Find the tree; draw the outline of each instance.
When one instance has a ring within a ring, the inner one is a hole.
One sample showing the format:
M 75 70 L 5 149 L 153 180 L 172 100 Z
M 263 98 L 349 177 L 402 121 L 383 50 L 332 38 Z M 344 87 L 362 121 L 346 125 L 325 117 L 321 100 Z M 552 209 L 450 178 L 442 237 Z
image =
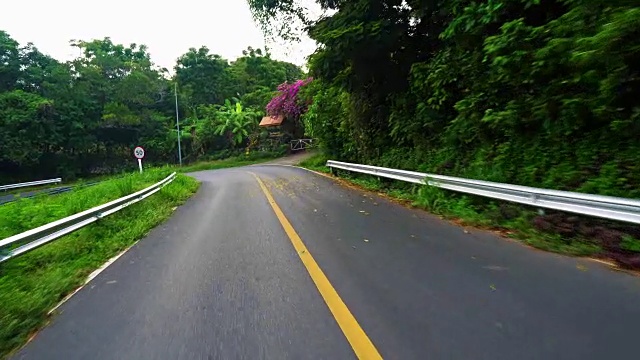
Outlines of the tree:
M 10 34 L 0 30 L 0 91 L 8 91 L 14 88 L 20 75 L 19 44 L 8 35 Z
M 204 46 L 198 49 L 192 48 L 185 54 L 179 58 L 175 67 L 176 74 L 176 78 L 181 87 L 191 89 L 194 104 L 222 104 L 226 98 L 235 95 L 235 86 L 232 82 L 228 73 L 229 62 L 218 55 L 210 54 L 208 48 Z
M 33 172 L 45 159 L 45 155 L 57 150 L 59 138 L 58 131 L 54 118 L 54 110 L 52 102 L 36 94 L 31 94 L 18 89 L 10 92 L 0 93 L 0 141 L 0 163 L 9 168 L 22 167 L 29 172 Z M 48 173 L 51 174 L 51 168 Z
M 303 100 L 299 98 L 298 94 L 302 88 L 310 83 L 313 79 L 309 78 L 305 80 L 298 80 L 290 84 L 288 83 L 284 83 L 278 86 L 278 94 L 274 97 L 272 99 L 266 107 L 267 114 L 271 116 L 284 116 L 290 120 L 297 123 L 306 110 L 308 104 Z
M 2 181 L 30 180 L 47 176 L 60 176 L 66 179 L 121 171 L 133 167 L 130 154 L 134 146 L 143 145 L 147 151 L 146 160 L 152 163 L 177 162 L 177 132 L 175 128 L 175 101 L 173 95 L 174 83 L 178 85 L 184 159 L 190 161 L 242 144 L 252 129 L 278 84 L 301 72 L 295 65 L 273 60 L 266 50 L 248 48 L 246 54 L 231 64 L 205 48 L 191 49 L 178 60 L 174 76 L 154 65 L 145 45 L 118 44 L 107 38 L 87 41 L 73 40 L 70 45 L 80 50 L 81 55 L 71 61 L 62 63 L 42 53 L 32 44 L 21 45 L 4 32 L 0 31 L 0 151 L 0 175 Z M 216 121 L 229 117 L 229 131 L 216 136 Z M 237 97 L 247 102 L 239 106 L 219 106 L 232 97 Z
M 289 0 L 248 0 L 255 18 L 268 27 L 286 18 L 292 21 L 269 31 L 296 33 L 296 22 L 305 22 L 308 35 L 320 45 L 309 61 L 310 75 L 316 79 L 304 97 L 313 102 L 304 117 L 308 130 L 318 134 L 323 144 L 331 144 L 332 155 L 344 159 L 510 183 L 597 192 L 609 195 L 640 196 L 638 164 L 640 125 L 640 57 L 636 39 L 640 23 L 640 9 L 635 2 L 540 0 L 451 1 L 437 0 L 316 0 L 317 5 L 334 12 L 314 21 L 309 20 L 301 2 Z
M 233 148 L 240 145 L 249 137 L 251 131 L 255 130 L 257 123 L 257 114 L 250 110 L 245 110 L 239 101 L 232 105 L 231 101 L 227 99 L 224 106 L 221 106 L 218 111 L 215 128 L 215 133 L 218 135 L 226 135 Z

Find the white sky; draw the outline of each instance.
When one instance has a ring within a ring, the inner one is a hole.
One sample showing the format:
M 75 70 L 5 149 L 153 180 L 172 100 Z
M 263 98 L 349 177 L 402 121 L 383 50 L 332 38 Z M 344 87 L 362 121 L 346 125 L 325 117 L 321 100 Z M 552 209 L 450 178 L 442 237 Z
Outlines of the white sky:
M 153 61 L 158 65 L 172 71 L 176 59 L 191 47 L 207 46 L 211 53 L 218 54 L 229 60 L 239 57 L 248 46 L 263 48 L 265 44 L 261 31 L 253 21 L 246 0 L 184 0 L 168 2 L 148 0 L 109 0 L 101 2 L 73 0 L 31 0 L 9 1 L 5 0 L 1 6 L 0 27 L 23 46 L 30 41 L 42 52 L 62 61 L 69 60 L 79 55 L 77 50 L 69 46 L 70 39 L 83 40 L 101 39 L 109 35 L 114 43 L 128 44 L 134 43 L 147 45 Z M 304 66 L 306 56 L 314 51 L 315 45 L 309 38 L 300 43 L 276 46 L 269 44 L 274 58 Z

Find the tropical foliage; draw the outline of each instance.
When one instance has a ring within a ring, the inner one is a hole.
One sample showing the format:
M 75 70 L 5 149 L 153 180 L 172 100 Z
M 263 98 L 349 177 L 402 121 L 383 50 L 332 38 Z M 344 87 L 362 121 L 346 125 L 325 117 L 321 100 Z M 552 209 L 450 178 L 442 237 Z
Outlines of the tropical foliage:
M 500 182 L 635 198 L 640 198 L 640 6 L 639 2 L 626 0 L 315 0 L 327 13 L 316 20 L 295 0 L 248 0 L 256 18 L 269 35 L 296 38 L 304 31 L 319 45 L 308 64 L 313 81 L 300 92 L 303 104 L 311 103 L 302 118 L 307 134 L 319 140 L 329 158 Z M 640 268 L 637 250 L 640 228 L 557 213 L 540 215 L 508 205 L 492 203 L 483 198 L 447 193 L 424 187 L 416 194 L 417 203 L 435 212 L 475 219 L 475 223 L 501 224 L 507 228 L 536 229 L 545 233 L 542 248 L 579 253 L 595 247 L 627 267 Z
M 225 100 L 225 105 L 218 112 L 218 119 L 216 120 L 215 133 L 217 135 L 226 135 L 231 145 L 236 146 L 241 144 L 248 138 L 251 131 L 255 129 L 257 125 L 256 118 L 256 113 L 252 111 L 245 111 L 240 102 L 236 102 L 234 107 L 229 100 Z
M 140 145 L 146 148 L 146 161 L 153 163 L 177 163 L 177 136 L 174 89 L 177 85 L 183 157 L 188 162 L 243 146 L 274 93 L 278 84 L 295 81 L 303 76 L 301 69 L 293 64 L 274 60 L 268 52 L 249 47 L 240 58 L 232 62 L 210 52 L 206 47 L 192 48 L 177 60 L 173 74 L 154 65 L 145 45 L 118 45 L 109 39 L 71 42 L 82 54 L 70 62 L 60 62 L 42 53 L 32 44 L 21 46 L 4 31 L 0 31 L 0 182 L 29 180 L 60 176 L 66 179 L 120 171 L 135 166 L 131 156 L 133 147 Z M 229 129 L 216 131 L 222 122 L 229 122 Z
M 273 98 L 267 105 L 266 109 L 268 115 L 275 116 L 282 115 L 294 119 L 298 119 L 306 110 L 307 104 L 297 96 L 301 88 L 309 83 L 313 80 L 310 78 L 306 80 L 298 80 L 292 84 L 284 83 L 278 86 L 278 95 Z
M 583 0 L 316 0 L 328 13 L 319 19 L 310 19 L 299 2 L 284 0 L 249 0 L 254 15 L 270 34 L 296 37 L 306 25 L 307 34 L 320 45 L 309 61 L 310 74 L 315 80 L 303 92 L 313 103 L 303 118 L 308 134 L 319 139 L 331 156 L 343 159 L 510 183 L 632 197 L 640 197 L 640 72 L 640 7 L 633 1 Z M 290 19 L 288 23 L 273 20 Z

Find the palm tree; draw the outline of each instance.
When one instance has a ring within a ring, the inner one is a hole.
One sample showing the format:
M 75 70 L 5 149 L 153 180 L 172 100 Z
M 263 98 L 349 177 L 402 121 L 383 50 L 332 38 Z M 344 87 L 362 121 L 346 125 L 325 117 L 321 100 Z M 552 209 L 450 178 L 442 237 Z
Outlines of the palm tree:
M 242 144 L 249 136 L 252 130 L 256 127 L 258 114 L 250 109 L 248 110 L 243 109 L 242 104 L 236 100 L 235 106 L 232 105 L 230 100 L 226 99 L 224 105 L 219 108 L 216 118 L 215 125 L 215 133 L 218 135 L 226 135 L 232 147 Z

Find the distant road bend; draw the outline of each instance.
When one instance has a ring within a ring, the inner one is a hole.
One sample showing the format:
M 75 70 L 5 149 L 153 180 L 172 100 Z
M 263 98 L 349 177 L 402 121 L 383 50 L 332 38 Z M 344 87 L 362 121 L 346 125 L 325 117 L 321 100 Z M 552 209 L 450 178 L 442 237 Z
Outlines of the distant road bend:
M 201 189 L 164 224 L 160 225 L 63 305 L 53 321 L 26 346 L 12 356 L 16 359 L 257 359 L 544 359 L 638 359 L 637 332 L 640 316 L 640 278 L 610 270 L 594 262 L 535 251 L 485 232 L 464 230 L 421 211 L 408 209 L 379 197 L 344 187 L 333 180 L 295 167 L 260 165 L 249 167 L 193 173 L 202 183 Z

